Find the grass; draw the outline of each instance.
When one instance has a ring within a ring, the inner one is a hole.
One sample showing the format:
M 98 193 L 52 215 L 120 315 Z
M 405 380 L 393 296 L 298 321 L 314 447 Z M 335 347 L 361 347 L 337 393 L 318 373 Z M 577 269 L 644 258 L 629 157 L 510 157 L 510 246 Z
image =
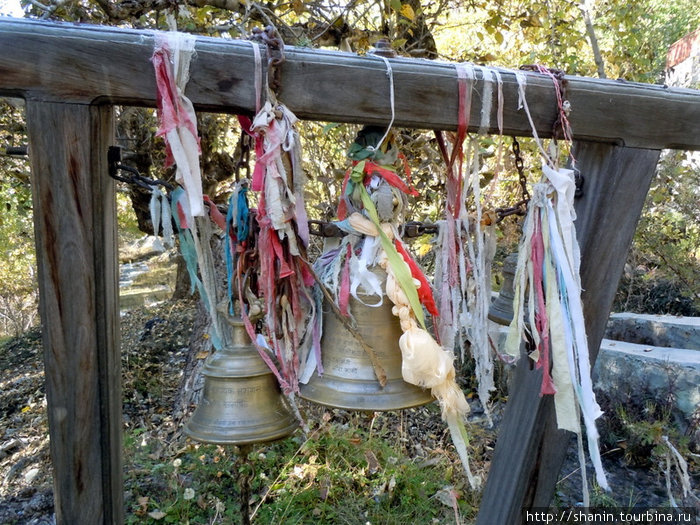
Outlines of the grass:
M 300 434 L 268 445 L 257 445 L 241 451 L 236 448 L 188 443 L 177 451 L 174 457 L 160 454 L 158 440 L 150 440 L 143 431 L 134 430 L 125 437 L 127 465 L 127 523 L 212 523 L 241 524 L 241 487 L 250 482 L 249 514 L 254 524 L 282 523 L 286 524 L 319 523 L 352 524 L 454 523 L 457 515 L 461 523 L 474 519 L 479 499 L 465 487 L 463 472 L 454 469 L 454 459 L 441 449 L 435 450 L 426 457 L 411 459 L 401 450 L 400 441 L 385 427 L 370 435 L 370 431 L 357 425 L 337 422 L 326 416 L 305 440 Z

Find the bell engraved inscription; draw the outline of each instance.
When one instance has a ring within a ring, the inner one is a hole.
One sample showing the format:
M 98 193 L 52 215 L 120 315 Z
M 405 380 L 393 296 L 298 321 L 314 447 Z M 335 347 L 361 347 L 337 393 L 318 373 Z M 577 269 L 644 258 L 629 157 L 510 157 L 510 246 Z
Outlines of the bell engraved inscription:
M 286 407 L 276 379 L 250 342 L 242 322 L 238 319 L 233 319 L 233 344 L 214 353 L 207 360 L 202 371 L 205 381 L 201 402 L 183 431 L 194 440 L 208 443 L 240 445 L 278 440 L 288 435 L 297 427 L 297 422 Z

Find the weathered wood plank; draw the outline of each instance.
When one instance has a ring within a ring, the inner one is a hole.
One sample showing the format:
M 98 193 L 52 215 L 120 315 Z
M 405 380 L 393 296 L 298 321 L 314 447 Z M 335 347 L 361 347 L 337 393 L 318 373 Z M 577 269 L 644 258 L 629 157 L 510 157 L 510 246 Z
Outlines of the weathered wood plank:
M 577 142 L 574 151 L 581 171 L 585 178 L 584 195 L 576 203 L 576 228 L 582 255 L 581 264 L 584 310 L 591 360 L 595 362 L 609 313 L 640 213 L 659 158 L 659 151 L 632 149 L 602 144 Z M 517 368 L 481 504 L 477 525 L 491 525 L 495 523 L 520 524 L 522 509 L 549 506 L 561 467 L 573 434 L 557 429 L 552 396 L 540 397 L 541 372 L 529 369 L 528 359 L 521 359 Z
M 109 107 L 37 102 L 30 99 L 26 105 L 32 168 L 32 182 L 42 325 L 51 455 L 54 471 L 55 509 L 57 524 L 68 525 L 80 523 L 123 523 L 123 512 L 121 453 L 121 389 L 117 299 L 116 214 L 113 181 L 107 175 L 106 152 L 113 139 L 113 109 Z
M 38 99 L 80 103 L 104 102 L 154 106 L 156 90 L 150 60 L 155 32 L 10 19 L 0 20 L 0 95 L 29 96 Z M 572 104 L 571 120 L 575 138 L 613 143 L 630 147 L 700 149 L 700 91 L 572 76 L 568 78 L 568 97 Z M 352 54 L 290 47 L 282 71 L 282 88 L 280 97 L 301 119 L 384 124 L 389 120 L 389 89 L 384 62 L 376 57 L 363 57 Z M 254 63 L 251 45 L 243 41 L 198 37 L 187 93 L 199 110 L 249 114 L 254 108 Z M 402 58 L 391 60 L 396 86 L 396 125 L 426 129 L 455 129 L 457 115 L 457 85 L 454 64 Z M 542 75 L 527 72 L 529 105 L 540 136 L 550 135 L 555 115 L 555 98 L 551 81 Z M 503 70 L 504 90 L 504 134 L 530 135 L 531 129 L 524 112 L 517 110 L 517 85 L 513 71 Z M 479 128 L 482 82 L 478 80 L 472 104 L 471 131 Z M 491 132 L 496 132 L 496 118 L 493 114 Z

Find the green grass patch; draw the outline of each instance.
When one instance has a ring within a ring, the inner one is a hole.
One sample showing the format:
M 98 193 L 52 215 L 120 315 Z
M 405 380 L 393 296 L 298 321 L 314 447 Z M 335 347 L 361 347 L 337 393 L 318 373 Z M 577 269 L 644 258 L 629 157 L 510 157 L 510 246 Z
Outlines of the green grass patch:
M 163 457 L 157 452 L 161 444 L 156 440 L 149 440 L 145 433 L 135 430 L 126 435 L 125 442 L 127 462 L 127 523 L 241 523 L 241 490 L 248 479 L 250 484 L 249 512 L 255 524 L 285 523 L 387 524 L 455 522 L 455 513 L 467 522 L 475 516 L 478 504 L 477 497 L 465 488 L 462 474 L 444 450 L 413 460 L 398 452 L 396 439 L 379 431 L 371 437 L 365 429 L 345 424 L 323 423 L 305 439 L 299 434 L 273 444 L 252 446 L 240 456 L 239 448 L 189 443 L 173 457 Z

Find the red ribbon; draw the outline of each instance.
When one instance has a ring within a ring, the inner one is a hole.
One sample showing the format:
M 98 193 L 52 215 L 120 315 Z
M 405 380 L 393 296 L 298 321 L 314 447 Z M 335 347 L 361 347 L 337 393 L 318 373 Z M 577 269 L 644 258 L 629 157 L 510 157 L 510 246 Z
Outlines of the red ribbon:
M 209 206 L 209 209 L 211 220 L 225 232 L 226 230 L 226 221 L 225 217 L 221 214 L 216 205 L 210 198 L 206 193 L 203 197 L 204 202 Z
M 412 186 L 409 187 L 395 172 L 391 170 L 369 161 L 366 161 L 364 171 L 366 175 L 379 175 L 391 185 L 405 193 L 412 196 L 420 196 L 416 189 Z
M 255 139 L 255 153 L 258 160 L 264 155 L 264 148 L 263 139 L 260 134 L 252 132 L 252 122 L 250 117 L 238 115 L 237 117 L 243 131 Z M 264 178 L 265 163 L 257 161 L 255 164 L 252 177 L 251 188 L 254 191 L 262 191 Z
M 394 244 L 398 252 L 403 258 L 409 266 L 412 276 L 420 281 L 420 285 L 417 290 L 418 296 L 420 301 L 426 308 L 429 313 L 434 316 L 438 316 L 439 314 L 433 295 L 431 287 L 427 279 L 418 265 L 398 239 L 394 239 Z

